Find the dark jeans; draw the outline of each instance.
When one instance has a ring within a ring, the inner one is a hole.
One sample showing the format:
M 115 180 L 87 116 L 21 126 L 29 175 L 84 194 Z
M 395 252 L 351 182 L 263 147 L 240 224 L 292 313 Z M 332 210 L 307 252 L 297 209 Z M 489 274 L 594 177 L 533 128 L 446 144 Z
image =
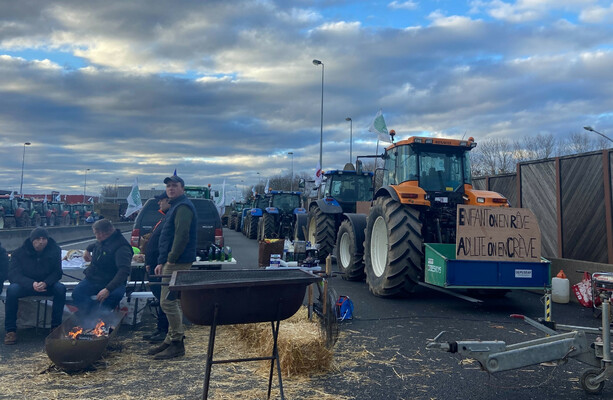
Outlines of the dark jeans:
M 168 332 L 168 327 L 169 325 L 167 317 L 163 310 L 162 310 L 160 305 L 157 310 L 157 330 L 164 332 Z M 161 285 L 151 285 L 150 288 L 152 293 L 159 302 L 161 298 Z M 161 282 L 161 278 L 158 278 L 149 276 L 149 282 Z
M 72 295 L 74 305 L 79 309 L 79 315 L 88 315 L 100 306 L 101 307 L 108 310 L 112 310 L 116 308 L 123 297 L 125 293 L 126 288 L 125 284 L 121 285 L 117 288 L 110 292 L 109 296 L 101 304 L 96 300 L 91 297 L 98 294 L 100 290 L 104 289 L 105 285 L 95 283 L 85 278 L 74 288 Z
M 25 287 L 15 283 L 11 283 L 7 290 L 5 309 L 5 328 L 6 332 L 15 332 L 19 298 L 34 296 L 53 296 L 52 314 L 51 327 L 59 326 L 62 322 L 63 311 L 65 303 L 66 288 L 62 283 L 58 282 L 52 286 L 47 288 L 45 292 L 36 292 L 33 287 Z

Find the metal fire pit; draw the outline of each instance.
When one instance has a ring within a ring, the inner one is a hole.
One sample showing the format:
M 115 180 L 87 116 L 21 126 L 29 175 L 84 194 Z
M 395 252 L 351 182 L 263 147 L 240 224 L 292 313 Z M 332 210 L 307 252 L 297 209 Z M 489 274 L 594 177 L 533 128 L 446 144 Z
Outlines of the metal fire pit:
M 180 291 L 182 310 L 187 319 L 195 324 L 211 326 L 208 347 L 203 399 L 207 398 L 212 364 L 250 361 L 271 360 L 268 392 L 268 398 L 270 398 L 274 365 L 276 361 L 281 398 L 284 399 L 280 365 L 277 346 L 277 341 L 280 321 L 288 318 L 295 314 L 302 304 L 307 286 L 312 283 L 321 281 L 320 277 L 299 269 L 280 269 L 276 270 L 223 270 L 217 271 L 195 270 L 174 271 L 169 284 L 170 291 Z M 271 322 L 273 338 L 273 356 L 228 360 L 213 360 L 215 334 L 217 325 L 252 323 Z
M 107 326 L 111 327 L 109 334 L 97 337 L 85 337 L 73 339 L 66 336 L 74 326 L 80 326 L 86 329 L 92 329 L 96 324 L 98 319 L 88 318 L 88 321 L 82 321 L 74 314 L 72 315 L 48 335 L 45 341 L 45 350 L 48 356 L 56 366 L 67 371 L 75 371 L 85 369 L 101 358 L 107 347 L 109 340 L 115 335 L 122 320 L 125 314 L 121 312 L 113 312 L 106 313 L 101 317 Z

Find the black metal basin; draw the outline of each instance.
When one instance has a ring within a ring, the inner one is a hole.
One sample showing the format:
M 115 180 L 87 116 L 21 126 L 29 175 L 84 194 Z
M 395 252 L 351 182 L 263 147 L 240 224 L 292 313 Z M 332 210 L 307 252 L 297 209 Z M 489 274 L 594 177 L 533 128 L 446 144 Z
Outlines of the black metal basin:
M 109 312 L 104 314 L 103 320 L 108 326 L 115 327 L 106 335 L 84 339 L 72 339 L 67 337 L 68 332 L 75 326 L 80 326 L 86 329 L 94 328 L 96 322 L 84 321 L 79 320 L 75 313 L 70 317 L 48 335 L 45 341 L 45 351 L 53 363 L 58 367 L 67 371 L 75 371 L 85 369 L 101 358 L 107 347 L 109 340 L 115 335 L 124 316 L 123 312 Z
M 218 308 L 215 324 L 223 325 L 284 320 L 294 315 L 301 305 L 308 285 L 322 279 L 310 273 L 298 269 L 254 270 L 223 270 L 219 271 L 193 270 L 177 271 L 173 273 L 169 286 L 170 291 L 180 291 L 182 311 L 188 320 L 197 325 L 212 325 L 216 304 Z

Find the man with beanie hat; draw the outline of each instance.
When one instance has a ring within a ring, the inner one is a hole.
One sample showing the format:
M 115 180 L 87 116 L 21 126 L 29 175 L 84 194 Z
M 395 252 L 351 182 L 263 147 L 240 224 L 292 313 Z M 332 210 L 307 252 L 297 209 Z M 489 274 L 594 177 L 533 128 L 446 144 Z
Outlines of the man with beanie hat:
M 21 247 L 12 253 L 8 276 L 10 284 L 7 290 L 5 309 L 5 325 L 6 335 L 4 341 L 6 345 L 15 344 L 17 340 L 16 329 L 16 323 L 19 298 L 31 296 L 53 296 L 52 317 L 51 325 L 53 329 L 61 324 L 65 302 L 66 287 L 60 282 L 62 276 L 61 259 L 61 249 L 44 228 L 35 228 L 31 233 L 29 238 L 25 240 Z

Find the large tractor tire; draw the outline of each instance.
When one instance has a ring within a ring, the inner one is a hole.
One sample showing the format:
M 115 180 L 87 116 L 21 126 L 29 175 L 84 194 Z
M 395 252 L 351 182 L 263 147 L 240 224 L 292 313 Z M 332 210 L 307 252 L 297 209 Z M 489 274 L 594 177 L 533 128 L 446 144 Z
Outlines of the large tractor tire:
M 228 221 L 228 227 L 230 230 L 234 230 L 235 222 L 235 217 L 234 215 L 230 215 Z
M 20 227 L 29 227 L 31 223 L 30 224 L 30 219 L 28 215 L 24 212 L 17 218 L 17 226 Z
M 296 219 L 294 224 L 293 241 L 302 241 L 306 240 L 307 234 L 308 214 L 296 214 Z
M 350 220 L 344 220 L 339 227 L 335 249 L 336 262 L 342 274 L 342 278 L 349 281 L 360 281 L 364 279 L 365 275 L 364 270 L 363 243 L 358 243 L 352 226 Z
M 5 221 L 5 228 L 8 229 L 15 228 L 17 225 L 15 217 L 4 217 Z
M 0 229 L 5 229 L 5 220 L 4 216 L 0 216 Z
M 66 214 L 62 219 L 62 221 L 61 225 L 68 226 L 71 224 L 71 220 L 70 215 Z
M 384 297 L 398 296 L 411 293 L 423 275 L 423 247 L 422 225 L 420 218 L 420 211 L 413 207 L 404 205 L 387 196 L 376 199 L 371 208 L 367 223 L 364 248 L 365 252 L 365 266 L 366 280 L 370 290 L 375 296 Z
M 250 225 L 250 216 L 248 213 L 244 218 L 243 225 L 241 229 L 242 233 L 246 236 L 248 235 L 248 228 Z
M 265 213 L 261 218 L 258 225 L 259 227 L 259 240 L 270 239 L 278 237 L 276 229 L 276 223 L 274 215 Z
M 36 227 L 40 227 L 42 224 L 42 219 L 40 215 L 38 214 L 36 214 L 32 219 L 32 225 Z
M 322 212 L 320 208 L 315 206 L 311 208 L 309 212 L 308 235 L 308 239 L 312 245 L 317 244 L 319 245 L 318 252 L 320 262 L 326 259 L 328 255 L 332 254 L 336 239 L 335 220 L 334 216 Z
M 249 222 L 249 225 L 247 233 L 247 237 L 250 239 L 255 239 L 257 238 L 258 230 L 258 224 L 260 217 L 256 217 L 252 215 Z
M 241 230 L 241 220 L 242 216 L 240 214 L 236 216 L 235 220 L 235 224 L 234 229 L 236 232 L 240 232 Z
M 55 226 L 56 222 L 56 219 L 55 214 L 52 214 L 47 218 L 47 222 L 48 226 Z

